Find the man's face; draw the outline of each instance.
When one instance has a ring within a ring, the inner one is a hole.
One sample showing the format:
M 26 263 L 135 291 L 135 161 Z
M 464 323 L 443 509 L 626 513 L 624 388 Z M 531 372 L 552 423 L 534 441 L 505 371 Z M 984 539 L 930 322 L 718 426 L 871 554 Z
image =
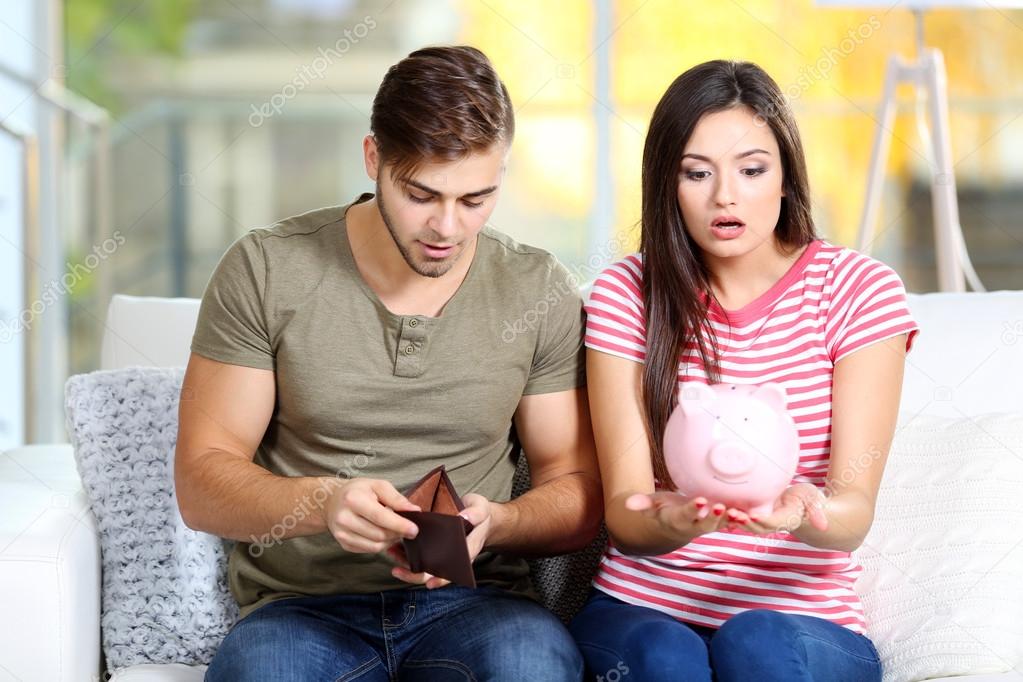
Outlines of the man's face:
M 377 187 L 377 201 L 381 214 L 395 245 L 410 268 L 418 274 L 427 277 L 441 277 L 451 269 L 474 240 L 494 210 L 507 157 L 507 144 L 496 144 L 485 152 L 472 154 L 464 159 L 452 162 L 424 163 L 409 178 L 396 178 L 391 175 L 392 165 L 374 168 Z

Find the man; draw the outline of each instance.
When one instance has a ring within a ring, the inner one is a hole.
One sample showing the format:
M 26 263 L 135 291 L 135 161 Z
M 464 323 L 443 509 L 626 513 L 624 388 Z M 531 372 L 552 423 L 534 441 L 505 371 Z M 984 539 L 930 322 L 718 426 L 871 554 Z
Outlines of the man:
M 514 130 L 513 110 L 506 89 L 481 51 L 467 47 L 440 47 L 416 51 L 389 70 L 374 100 L 370 134 L 364 141 L 365 166 L 377 189 L 345 207 L 319 209 L 246 234 L 231 246 L 213 274 L 204 296 L 182 390 L 175 483 L 182 516 L 190 527 L 240 541 L 230 559 L 229 582 L 242 614 L 207 670 L 207 680 L 579 680 L 582 662 L 568 634 L 555 617 L 528 596 L 528 569 L 519 555 L 559 554 L 584 546 L 597 531 L 602 504 L 583 378 L 581 303 L 556 259 L 484 226 L 496 203 Z M 399 541 L 417 536 L 418 527 L 397 512 L 419 509 L 399 492 L 442 463 L 464 502 L 477 589 L 449 584 L 443 578 L 410 571 Z M 515 433 L 530 464 L 532 490 L 510 502 Z

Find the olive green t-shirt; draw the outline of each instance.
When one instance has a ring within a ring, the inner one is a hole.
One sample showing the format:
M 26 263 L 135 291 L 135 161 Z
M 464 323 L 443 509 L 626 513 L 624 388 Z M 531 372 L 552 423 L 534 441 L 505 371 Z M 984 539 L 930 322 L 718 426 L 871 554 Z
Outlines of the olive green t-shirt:
M 191 348 L 195 353 L 220 362 L 275 371 L 276 403 L 268 426 L 254 457 L 255 463 L 280 476 L 335 476 L 385 479 L 401 491 L 438 465 L 444 464 L 459 494 L 474 492 L 498 502 L 509 500 L 515 466 L 511 420 L 522 396 L 568 390 L 584 385 L 582 305 L 571 275 L 547 252 L 520 244 L 487 226 L 481 231 L 473 261 L 464 281 L 437 317 L 391 314 L 363 280 L 355 265 L 347 233 L 344 206 L 319 209 L 242 235 L 225 253 L 206 287 Z M 373 592 L 409 586 L 390 576 L 391 565 L 381 555 L 348 553 L 328 533 L 282 540 L 285 529 L 314 512 L 323 497 L 304 499 L 266 535 L 236 544 L 229 561 L 229 583 L 244 615 L 273 599 L 294 596 Z M 528 591 L 528 568 L 522 559 L 482 552 L 474 564 L 478 583 Z

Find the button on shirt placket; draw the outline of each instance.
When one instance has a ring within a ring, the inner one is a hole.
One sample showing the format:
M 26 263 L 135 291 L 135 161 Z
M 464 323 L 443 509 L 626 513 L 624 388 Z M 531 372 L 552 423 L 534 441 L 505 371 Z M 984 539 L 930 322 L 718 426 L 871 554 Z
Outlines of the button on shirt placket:
M 406 317 L 401 320 L 397 343 L 397 350 L 394 369 L 394 376 L 411 377 L 416 377 L 421 375 L 425 368 L 422 361 L 427 342 L 426 325 L 423 320 L 415 317 Z

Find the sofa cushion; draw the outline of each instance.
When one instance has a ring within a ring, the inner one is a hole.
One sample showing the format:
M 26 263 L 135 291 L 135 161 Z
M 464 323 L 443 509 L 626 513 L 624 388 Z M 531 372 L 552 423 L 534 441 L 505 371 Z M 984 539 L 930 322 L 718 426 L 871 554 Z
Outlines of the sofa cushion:
M 74 376 L 68 380 L 65 390 L 67 426 L 82 481 L 99 529 L 102 561 L 102 639 L 109 669 L 114 670 L 137 664 L 154 663 L 207 664 L 237 616 L 237 606 L 226 585 L 226 546 L 219 538 L 187 529 L 179 514 L 173 488 L 173 462 L 177 431 L 177 406 L 184 369 L 130 368 Z
M 863 601 L 869 634 L 879 650 L 885 670 L 885 682 L 1009 671 L 1023 661 L 1023 502 L 1023 414 L 993 414 L 955 418 L 913 415 L 904 411 L 900 418 L 878 497 L 874 524 L 856 556 L 864 568 L 856 587 Z

